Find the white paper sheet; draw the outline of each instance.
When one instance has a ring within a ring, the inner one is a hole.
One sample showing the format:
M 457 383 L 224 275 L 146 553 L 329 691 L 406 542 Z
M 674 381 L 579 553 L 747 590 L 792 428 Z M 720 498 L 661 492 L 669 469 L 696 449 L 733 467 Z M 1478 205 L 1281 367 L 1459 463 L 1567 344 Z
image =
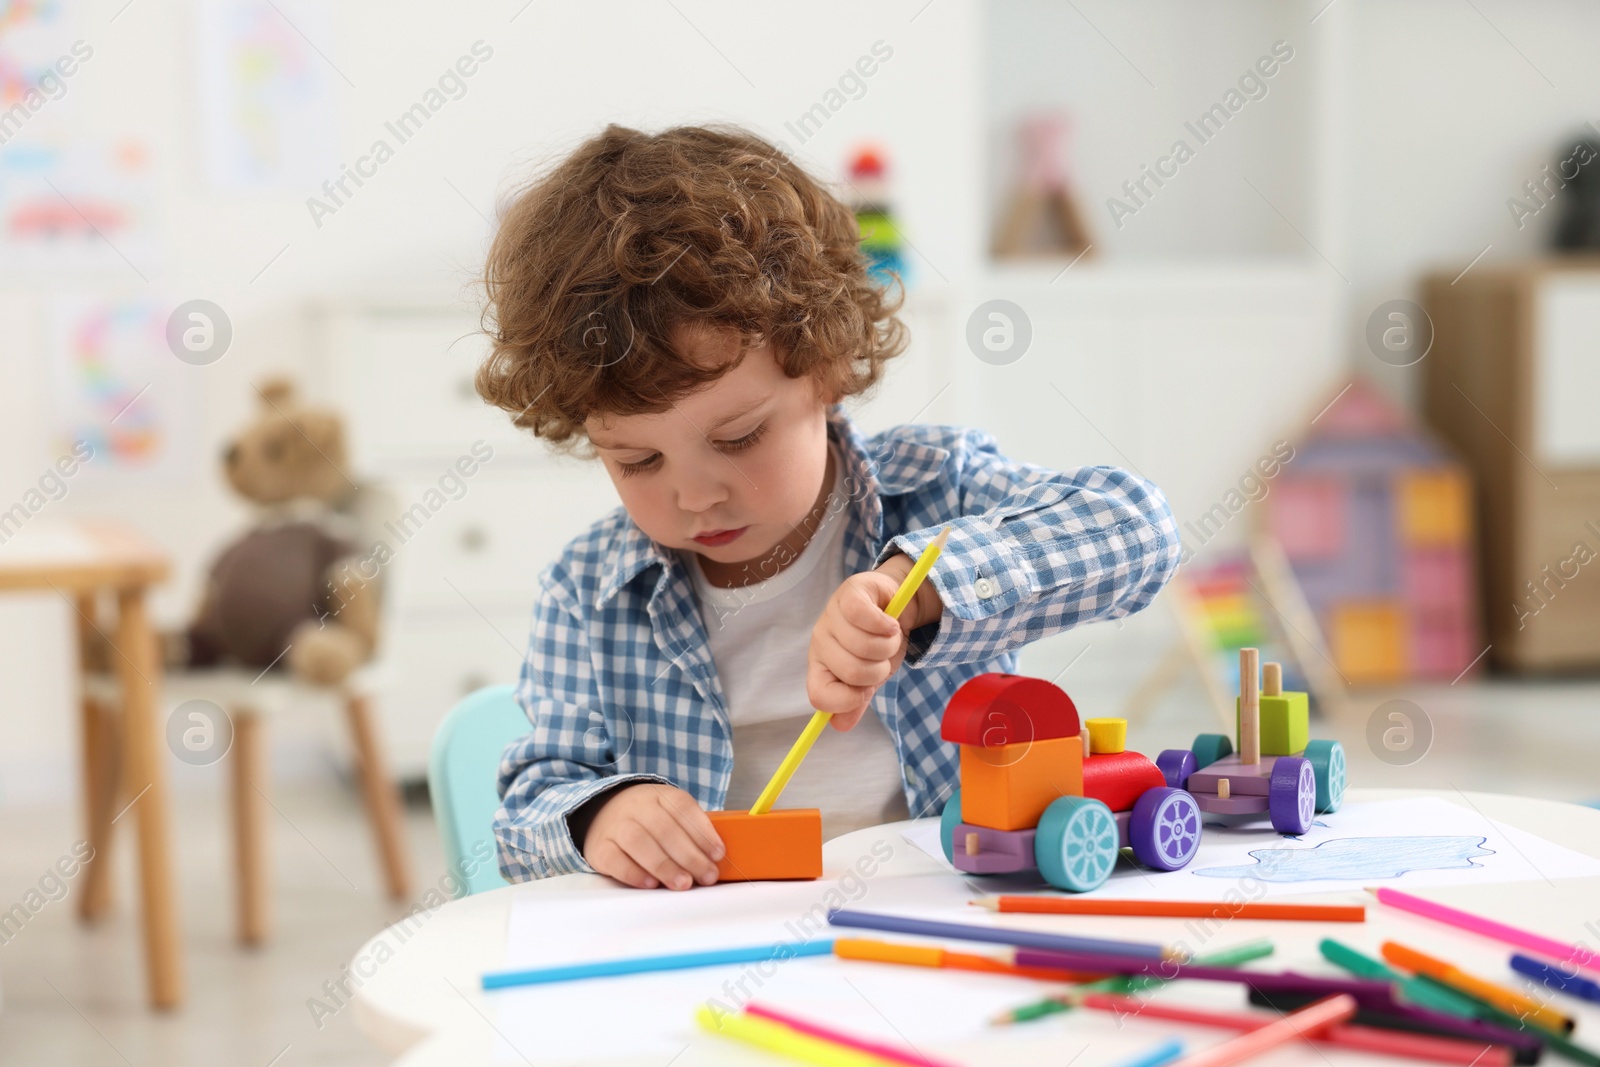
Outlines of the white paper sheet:
M 1184 870 L 1155 873 L 1121 861 L 1106 883 L 1089 895 L 1123 899 L 1215 900 L 1241 888 L 1251 900 L 1270 896 L 1355 890 L 1378 884 L 1408 887 L 1600 876 L 1600 861 L 1489 819 L 1475 811 L 1433 796 L 1348 805 L 1335 813 L 1318 816 L 1309 832 L 1295 839 L 1275 833 L 1264 822 L 1241 827 L 1205 826 L 1198 854 Z M 944 865 L 937 820 L 928 820 L 903 833 L 906 839 Z M 971 882 L 1001 892 L 1027 885 L 1047 889 L 1036 874 L 994 879 L 969 875 Z
M 608 1057 L 651 1056 L 665 1062 L 697 1037 L 694 1011 L 709 1000 L 735 1011 L 750 999 L 892 1045 L 959 1039 L 981 1032 L 992 1015 L 1030 1000 L 1039 987 L 1029 979 L 963 973 L 961 983 L 950 982 L 950 971 L 843 962 L 827 957 L 789 959 L 776 966 L 736 965 L 531 986 L 485 994 L 496 1011 L 496 1026 L 507 1043 L 499 1051 L 505 1062 L 590 1062 Z M 624 957 L 849 936 L 875 937 L 870 931 L 837 929 L 825 924 L 828 905 L 976 921 L 986 918 L 967 904 L 974 892 L 962 879 L 933 876 L 796 883 L 727 884 L 678 893 L 619 890 L 596 893 L 527 895 L 513 905 L 508 934 L 507 968 L 521 968 Z

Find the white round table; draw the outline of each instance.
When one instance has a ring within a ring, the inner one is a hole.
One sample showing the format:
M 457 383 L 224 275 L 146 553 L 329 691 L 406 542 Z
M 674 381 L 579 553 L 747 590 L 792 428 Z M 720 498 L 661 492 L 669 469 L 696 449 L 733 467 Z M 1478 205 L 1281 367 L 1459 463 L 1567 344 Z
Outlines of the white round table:
M 494 1015 L 480 991 L 481 975 L 504 966 L 508 915 L 518 895 L 580 889 L 595 893 L 638 893 L 602 876 L 578 874 L 521 884 L 451 902 L 392 926 L 365 944 L 351 963 L 352 1007 L 361 1030 L 405 1067 L 466 1067 L 499 1063 Z M 1389 935 L 1420 944 L 1449 945 L 1439 954 L 1484 977 L 1504 975 L 1511 949 L 1374 903 L 1364 925 L 1228 920 L 1239 941 L 1270 936 L 1276 945 L 1273 967 L 1322 970 L 1316 942 L 1327 935 L 1371 945 Z M 1481 914 L 1502 917 L 1533 915 L 1543 930 L 1573 930 L 1569 940 L 1583 940 L 1586 923 L 1591 946 L 1600 938 L 1600 877 L 1499 883 L 1422 890 L 1428 897 Z M 1351 789 L 1346 803 L 1429 796 L 1470 805 L 1483 815 L 1592 857 L 1600 857 L 1600 810 L 1550 801 L 1493 794 L 1434 791 Z M 1115 1016 L 1089 1021 L 1085 1013 L 1007 1028 L 980 1042 L 925 1049 L 926 1053 L 964 1064 L 1066 1063 L 1094 1026 L 1116 1025 Z M 950 871 L 898 836 L 906 822 L 846 834 L 824 845 L 824 878 L 837 878 L 886 835 L 900 843 L 874 878 L 951 876 Z M 1084 917 L 1074 931 L 1103 936 L 1177 940 L 1187 919 Z M 674 1059 L 672 1066 L 786 1061 L 708 1036 Z M 1275 1053 L 1319 1067 L 1364 1067 L 1386 1059 L 1344 1050 L 1302 1048 Z M 1577 1007 L 1578 1002 L 1562 996 L 1555 1005 L 1581 1020 L 1574 1037 L 1591 1047 L 1600 1046 L 1600 1006 Z M 1229 1031 L 1193 1029 L 1191 1047 L 1228 1036 Z M 1171 1024 L 1139 1023 L 1150 1027 L 1151 1042 L 1175 1029 Z M 1064 1027 L 1069 1017 L 1077 1030 L 1075 1044 Z M 1303 894 L 1295 899 L 1311 901 L 1328 894 Z

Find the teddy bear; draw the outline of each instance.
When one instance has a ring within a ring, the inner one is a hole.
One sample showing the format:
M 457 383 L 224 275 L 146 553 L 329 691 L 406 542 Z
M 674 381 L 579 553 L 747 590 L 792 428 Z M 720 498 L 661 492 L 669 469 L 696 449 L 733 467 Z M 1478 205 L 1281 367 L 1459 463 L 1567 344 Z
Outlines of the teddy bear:
M 358 490 L 347 474 L 343 424 L 337 412 L 302 403 L 291 380 L 278 377 L 257 387 L 261 403 L 254 419 L 226 445 L 221 459 L 229 486 L 260 510 L 251 526 L 222 549 L 208 572 L 199 608 L 188 628 L 165 639 L 167 663 L 182 668 L 235 665 L 264 670 L 282 664 L 296 678 L 320 686 L 337 686 L 372 655 L 378 638 L 377 579 L 351 582 L 348 561 L 358 550 L 356 525 L 342 510 Z

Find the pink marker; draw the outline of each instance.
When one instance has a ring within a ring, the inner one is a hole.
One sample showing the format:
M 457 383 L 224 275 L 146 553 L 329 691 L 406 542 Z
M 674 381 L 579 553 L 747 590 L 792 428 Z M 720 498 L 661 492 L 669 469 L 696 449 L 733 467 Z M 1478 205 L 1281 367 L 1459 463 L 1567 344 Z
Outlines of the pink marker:
M 1600 971 L 1600 955 L 1578 945 L 1566 944 L 1525 930 L 1417 897 L 1391 888 L 1370 889 L 1379 902 L 1477 934 L 1524 948 L 1561 961 L 1591 970 Z
M 893 1062 L 918 1067 L 953 1067 L 948 1064 L 894 1048 L 890 1046 L 856 1037 L 807 1021 L 777 1010 L 748 1002 L 744 1009 L 746 1014 L 761 1017 L 804 1034 Z

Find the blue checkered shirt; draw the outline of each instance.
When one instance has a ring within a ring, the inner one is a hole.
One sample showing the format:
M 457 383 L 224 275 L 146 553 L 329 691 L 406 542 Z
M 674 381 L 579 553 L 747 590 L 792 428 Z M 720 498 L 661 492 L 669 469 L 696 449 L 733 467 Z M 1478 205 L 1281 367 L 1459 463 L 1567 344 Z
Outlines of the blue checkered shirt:
M 841 453 L 849 496 L 844 515 L 846 572 L 868 571 L 897 551 L 916 558 L 946 524 L 952 533 L 930 577 L 945 606 L 941 620 L 914 632 L 904 665 L 875 694 L 872 707 L 895 739 L 908 809 L 914 817 L 936 814 L 957 782 L 958 747 L 940 739 L 941 714 L 954 690 L 979 672 L 1014 672 L 1020 646 L 1087 621 L 1121 618 L 1147 606 L 1177 567 L 1181 543 L 1171 510 L 1156 486 L 1121 469 L 1095 466 L 1059 472 L 1005 458 L 990 435 L 957 427 L 907 424 L 867 438 L 837 406 L 829 413 L 829 436 Z M 502 802 L 494 821 L 500 868 L 513 881 L 592 871 L 571 838 L 567 817 L 595 795 L 624 784 L 655 781 L 680 787 L 708 811 L 723 808 L 734 758 L 729 717 L 685 558 L 654 543 L 619 508 L 572 542 L 543 574 L 516 698 L 528 715 L 532 730 L 505 750 L 497 783 Z

